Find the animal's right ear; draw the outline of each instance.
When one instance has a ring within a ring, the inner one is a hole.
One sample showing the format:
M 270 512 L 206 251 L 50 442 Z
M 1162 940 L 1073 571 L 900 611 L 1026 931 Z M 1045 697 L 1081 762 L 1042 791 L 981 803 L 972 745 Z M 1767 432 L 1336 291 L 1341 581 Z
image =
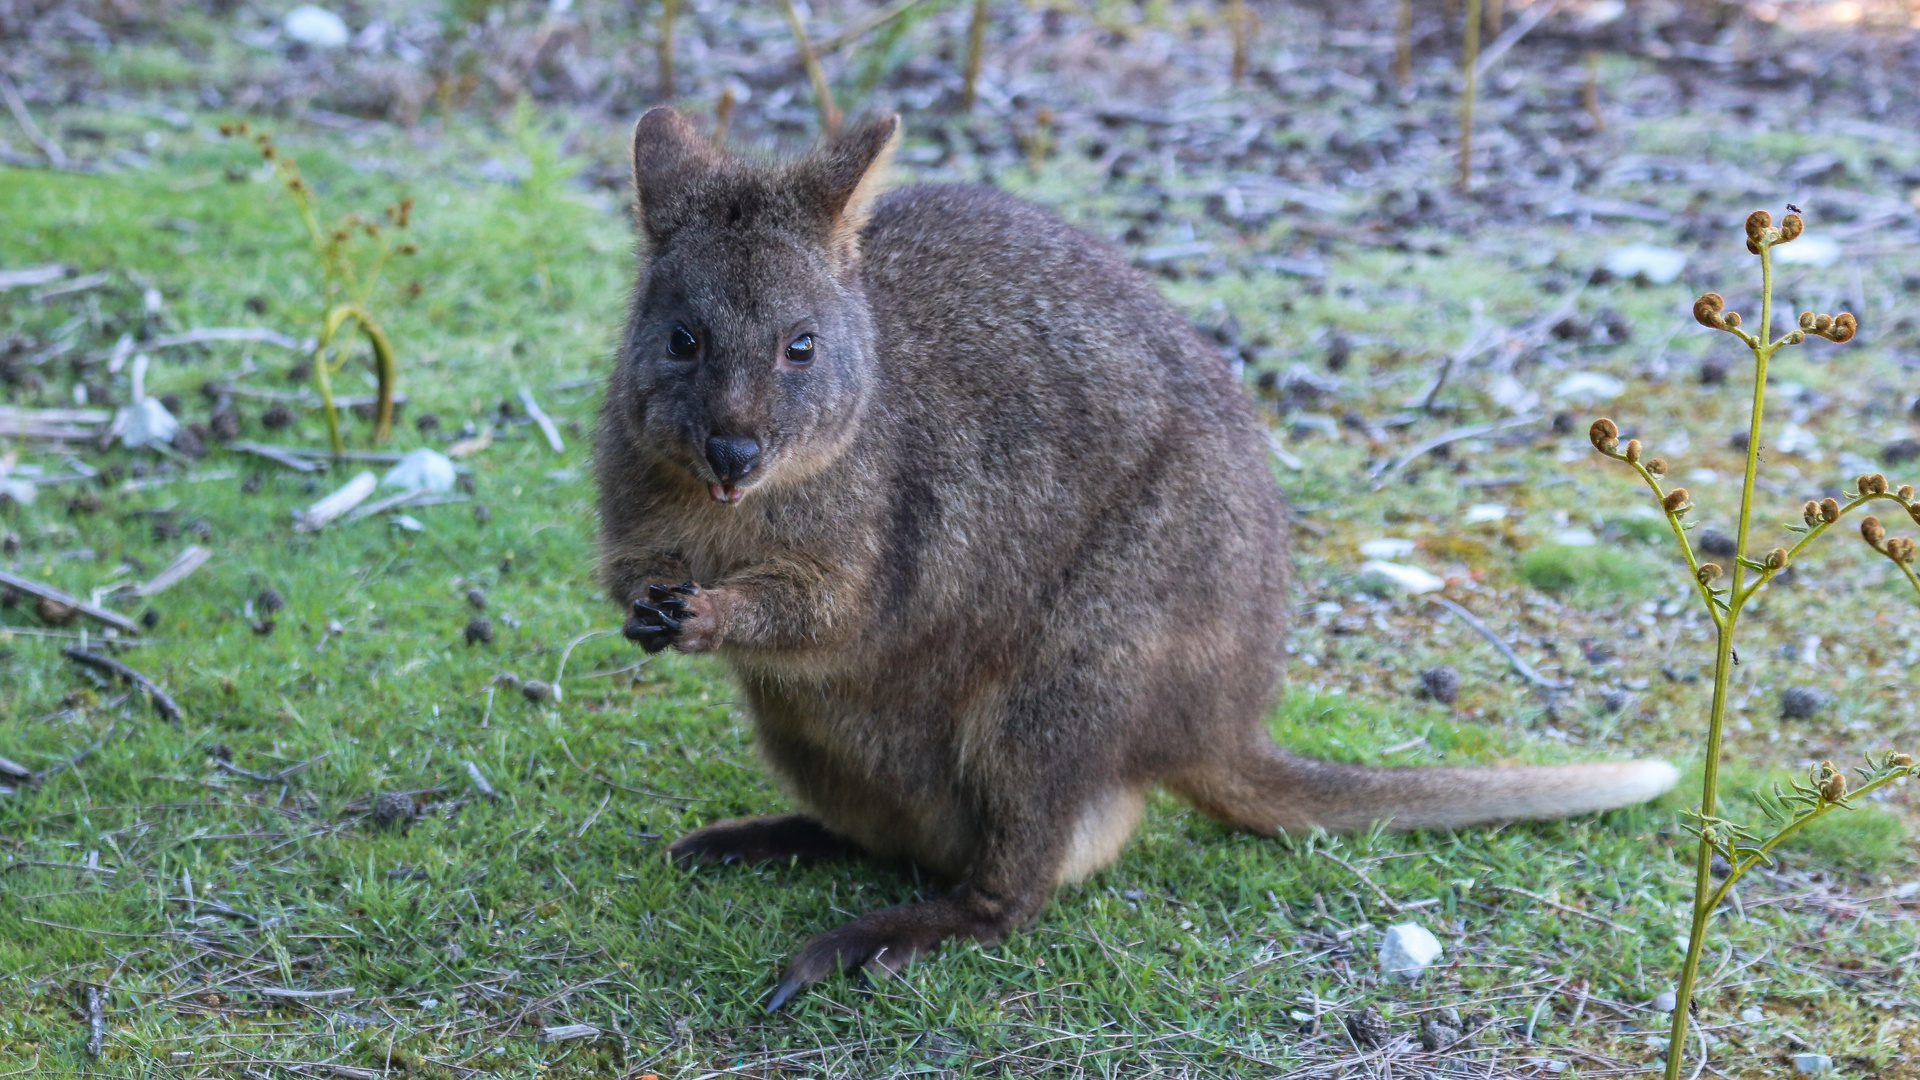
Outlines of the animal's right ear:
M 652 241 L 661 241 L 680 224 L 680 210 L 702 176 L 710 174 L 722 161 L 719 153 L 708 140 L 701 137 L 686 117 L 670 107 L 652 108 L 640 118 L 633 132 L 633 174 L 641 224 Z

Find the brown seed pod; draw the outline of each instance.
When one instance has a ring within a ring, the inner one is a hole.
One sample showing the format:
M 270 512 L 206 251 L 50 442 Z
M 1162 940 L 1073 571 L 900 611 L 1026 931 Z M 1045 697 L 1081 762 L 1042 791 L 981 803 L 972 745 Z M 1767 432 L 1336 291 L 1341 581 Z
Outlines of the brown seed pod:
M 1703 584 L 1709 584 L 1723 575 L 1723 569 L 1716 563 L 1708 562 L 1700 565 L 1696 574 L 1697 579 Z
M 1759 255 L 1760 249 L 1756 241 L 1749 238 L 1746 242 L 1746 247 L 1750 254 Z
M 1831 329 L 1826 336 L 1832 341 L 1839 343 L 1847 342 L 1853 338 L 1857 330 L 1857 321 L 1851 313 L 1843 312 L 1834 317 Z
M 1799 213 L 1789 213 L 1782 220 L 1780 230 L 1780 241 L 1789 242 L 1797 238 L 1802 233 L 1804 226 L 1804 221 Z
M 1765 230 L 1772 225 L 1771 215 L 1766 210 L 1754 210 L 1747 218 L 1745 222 L 1745 231 L 1750 240 L 1758 241 L 1763 235 Z
M 1615 422 L 1608 418 L 1603 417 L 1596 420 L 1591 424 L 1589 434 L 1591 443 L 1601 452 L 1610 455 L 1617 453 L 1619 431 Z
M 1788 553 L 1783 547 L 1777 547 L 1769 552 L 1765 560 L 1765 565 L 1768 570 L 1779 570 L 1786 565 Z
M 1920 524 L 1920 503 L 1914 503 L 1908 507 L 1910 515 L 1916 524 Z
M 1887 540 L 1887 552 L 1895 561 L 1903 564 L 1912 561 L 1915 551 L 1915 542 L 1910 538 L 1898 537 Z
M 1817 317 L 1814 312 L 1808 311 L 1800 314 L 1798 320 L 1798 324 L 1801 328 L 1811 330 L 1816 328 L 1816 323 Z
M 1861 522 L 1861 534 L 1866 543 L 1877 550 L 1881 549 L 1886 533 L 1885 529 L 1879 518 L 1875 516 L 1868 516 Z
M 1663 498 L 1662 504 L 1667 513 L 1672 514 L 1683 512 L 1688 503 L 1689 496 L 1686 488 L 1675 488 Z
M 1896 496 L 1903 501 L 1910 502 L 1914 497 L 1914 488 L 1910 485 L 1901 485 L 1896 491 Z
M 1623 455 L 1629 463 L 1639 463 L 1642 446 L 1638 439 L 1627 441 Z
M 1819 765 L 1819 792 L 1822 798 L 1829 802 L 1841 802 L 1847 794 L 1848 784 L 1845 774 L 1834 766 L 1830 760 Z
M 1660 477 L 1666 473 L 1668 469 L 1668 464 L 1663 459 L 1657 458 L 1646 461 L 1644 466 L 1650 474 L 1656 477 Z
M 1888 760 L 1888 764 L 1895 767 L 1905 768 L 1911 766 L 1913 761 L 1911 755 L 1904 753 L 1894 753 L 1889 756 Z
M 1833 317 L 1822 312 L 1814 317 L 1812 329 L 1823 335 L 1827 333 L 1833 324 Z
M 1816 525 L 1821 519 L 1820 504 L 1813 500 L 1807 500 L 1803 506 L 1803 519 L 1809 527 Z
M 1838 520 L 1840 515 L 1840 508 L 1838 502 L 1833 497 L 1826 497 L 1820 504 L 1820 517 L 1823 522 L 1832 523 Z
M 1876 473 L 1865 476 L 1865 490 L 1873 495 L 1886 494 L 1888 483 L 1883 474 Z
M 1797 345 L 1804 342 L 1806 335 L 1804 331 L 1795 329 L 1783 338 L 1783 344 L 1788 345 Z
M 1741 315 L 1736 311 L 1728 311 L 1722 318 L 1723 326 L 1728 329 L 1737 329 L 1741 323 Z

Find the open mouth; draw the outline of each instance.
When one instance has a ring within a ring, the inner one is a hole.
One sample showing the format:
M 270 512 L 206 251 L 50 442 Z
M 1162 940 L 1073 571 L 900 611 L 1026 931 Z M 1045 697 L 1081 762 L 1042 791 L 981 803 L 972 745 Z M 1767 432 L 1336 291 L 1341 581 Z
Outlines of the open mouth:
M 711 498 L 715 501 L 729 504 L 737 502 L 743 497 L 744 493 L 742 489 L 731 484 L 716 482 L 709 482 L 709 491 Z

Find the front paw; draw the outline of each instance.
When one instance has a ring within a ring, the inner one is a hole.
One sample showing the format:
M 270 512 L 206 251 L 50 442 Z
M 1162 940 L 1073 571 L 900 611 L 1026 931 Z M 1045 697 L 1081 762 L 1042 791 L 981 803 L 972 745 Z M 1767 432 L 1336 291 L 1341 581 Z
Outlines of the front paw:
M 701 589 L 690 581 L 676 586 L 649 585 L 646 598 L 633 600 L 629 616 L 622 628 L 624 636 L 640 645 L 649 653 L 656 653 L 675 643 L 681 638 L 693 614 L 689 602 L 699 596 Z

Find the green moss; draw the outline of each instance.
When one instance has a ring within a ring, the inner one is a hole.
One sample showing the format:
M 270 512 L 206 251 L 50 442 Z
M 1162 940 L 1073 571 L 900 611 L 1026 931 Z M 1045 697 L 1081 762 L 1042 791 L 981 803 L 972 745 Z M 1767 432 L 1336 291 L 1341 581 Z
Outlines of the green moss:
M 1636 592 L 1645 586 L 1653 576 L 1653 569 L 1643 561 L 1625 553 L 1605 546 L 1573 546 L 1556 544 L 1541 546 L 1530 551 L 1522 558 L 1519 568 L 1520 578 L 1533 588 L 1552 593 L 1584 592 L 1607 596 Z

